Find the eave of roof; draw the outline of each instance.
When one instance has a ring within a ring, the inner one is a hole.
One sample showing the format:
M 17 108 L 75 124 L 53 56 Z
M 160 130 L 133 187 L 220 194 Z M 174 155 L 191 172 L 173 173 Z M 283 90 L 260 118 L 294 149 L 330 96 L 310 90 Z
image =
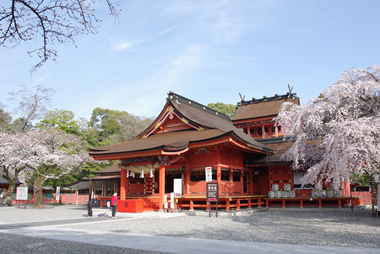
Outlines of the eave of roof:
M 89 178 L 85 178 L 80 181 L 90 181 L 88 180 L 95 181 L 100 181 L 111 180 L 120 179 L 121 177 L 120 175 L 117 175 L 113 176 L 100 176 Z
M 249 166 L 260 165 L 267 164 L 265 165 L 286 164 L 291 164 L 292 162 L 281 160 L 281 156 L 294 144 L 294 142 L 280 141 L 281 142 L 273 143 L 268 143 L 265 145 L 277 151 L 273 154 L 268 156 L 269 157 L 253 155 L 247 159 L 244 163 Z

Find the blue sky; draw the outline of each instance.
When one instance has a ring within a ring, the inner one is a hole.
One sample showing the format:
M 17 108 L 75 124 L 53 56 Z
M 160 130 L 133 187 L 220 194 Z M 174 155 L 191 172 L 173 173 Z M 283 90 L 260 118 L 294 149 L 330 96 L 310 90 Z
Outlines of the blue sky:
M 51 109 L 57 108 L 74 111 L 76 117 L 90 118 L 93 108 L 99 107 L 125 111 L 142 116 L 157 116 L 165 103 L 168 91 L 173 91 L 201 103 L 220 102 L 236 104 L 239 100 L 239 91 L 247 98 L 285 94 L 288 80 L 300 98 L 302 104 L 315 97 L 325 88 L 337 81 L 343 71 L 352 67 L 365 68 L 380 63 L 379 41 L 380 1 L 316 1 L 310 0 L 266 1 L 200 1 L 178 1 L 128 0 L 121 3 L 121 23 L 117 22 L 106 14 L 99 14 L 103 20 L 97 34 L 76 37 L 76 45 L 57 45 L 58 57 L 57 63 L 49 62 L 31 76 L 29 70 L 37 61 L 36 57 L 30 57 L 26 52 L 35 49 L 39 39 L 28 44 L 22 43 L 14 49 L 0 48 L 0 102 L 7 105 L 8 112 L 17 107 L 14 102 L 7 101 L 9 91 L 18 91 L 17 82 L 32 86 L 38 84 L 56 89 L 58 93 L 53 97 Z M 98 10 L 106 11 L 104 4 Z

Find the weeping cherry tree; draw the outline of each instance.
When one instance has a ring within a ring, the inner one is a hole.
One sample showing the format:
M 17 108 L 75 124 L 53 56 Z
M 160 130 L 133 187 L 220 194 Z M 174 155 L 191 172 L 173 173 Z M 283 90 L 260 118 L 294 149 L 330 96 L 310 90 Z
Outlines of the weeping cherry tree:
M 380 67 L 375 65 L 364 70 L 354 68 L 344 71 L 338 81 L 324 90 L 318 98 L 311 99 L 306 105 L 300 106 L 290 103 L 284 103 L 276 119 L 276 123 L 282 126 L 289 141 L 294 143 L 290 149 L 282 156 L 282 160 L 292 161 L 294 170 L 306 170 L 307 174 L 303 178 L 303 183 L 323 181 L 341 183 L 349 178 L 351 174 L 360 175 L 367 173 L 371 175 L 379 173 L 380 143 Z

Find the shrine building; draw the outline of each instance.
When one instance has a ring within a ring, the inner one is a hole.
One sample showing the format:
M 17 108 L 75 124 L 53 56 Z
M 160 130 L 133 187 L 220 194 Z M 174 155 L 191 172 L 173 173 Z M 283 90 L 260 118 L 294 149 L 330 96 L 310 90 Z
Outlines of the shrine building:
M 117 192 L 121 200 L 140 198 L 145 201 L 145 210 L 155 210 L 164 209 L 165 197 L 174 191 L 174 179 L 181 179 L 182 185 L 181 208 L 190 210 L 199 209 L 208 209 L 209 205 L 206 199 L 205 167 L 212 167 L 212 182 L 219 183 L 219 207 L 225 210 L 267 206 L 320 206 L 336 206 L 340 207 L 349 203 L 350 189 L 345 185 L 335 197 L 315 197 L 314 185 L 301 187 L 300 179 L 305 172 L 292 172 L 291 163 L 279 160 L 281 156 L 292 144 L 283 139 L 283 129 L 275 124 L 273 120 L 284 102 L 289 102 L 299 105 L 300 101 L 295 93 L 290 93 L 246 101 L 239 102 L 233 118 L 175 93 L 169 91 L 165 106 L 159 115 L 149 127 L 133 139 L 113 145 L 90 149 L 90 155 L 96 160 L 114 160 L 118 161 L 110 168 L 98 172 L 98 177 L 87 179 L 90 183 L 90 193 L 94 194 L 95 188 L 102 187 L 101 204 L 110 199 L 113 192 Z M 330 186 L 326 183 L 321 187 L 327 192 Z M 113 184 L 112 192 L 107 191 L 107 185 Z

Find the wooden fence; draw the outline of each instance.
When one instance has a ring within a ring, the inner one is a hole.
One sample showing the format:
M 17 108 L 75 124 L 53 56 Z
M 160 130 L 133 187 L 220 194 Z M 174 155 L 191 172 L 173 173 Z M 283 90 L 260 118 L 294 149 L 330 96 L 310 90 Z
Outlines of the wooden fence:
M 371 193 L 368 191 L 352 191 L 352 196 L 360 196 L 362 200 L 362 204 L 365 205 L 370 205 L 372 204 Z

